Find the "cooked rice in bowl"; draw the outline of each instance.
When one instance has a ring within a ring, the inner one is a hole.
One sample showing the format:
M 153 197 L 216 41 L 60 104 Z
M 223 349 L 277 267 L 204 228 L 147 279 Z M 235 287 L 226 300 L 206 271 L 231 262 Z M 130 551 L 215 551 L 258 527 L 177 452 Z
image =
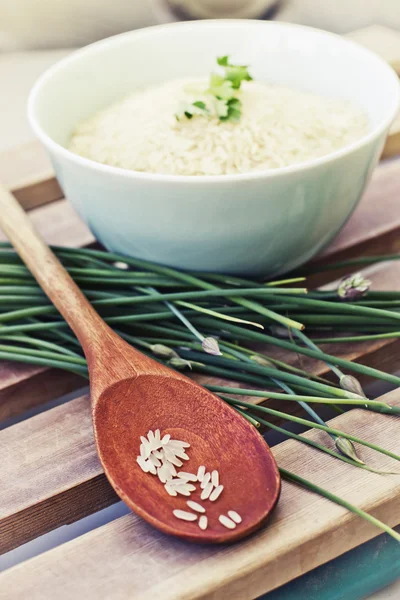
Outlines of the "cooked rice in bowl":
M 176 117 L 179 107 L 202 98 L 201 90 L 207 87 L 206 79 L 182 79 L 170 81 L 135 93 L 99 112 L 89 119 L 78 125 L 71 139 L 69 148 L 72 152 L 100 163 L 135 171 L 179 175 L 218 175 L 246 173 L 280 168 L 315 159 L 332 153 L 356 141 L 369 131 L 368 116 L 360 109 L 342 100 L 332 99 L 283 87 L 251 81 L 242 83 L 239 95 L 242 105 L 241 117 L 238 122 L 222 121 L 215 116 L 207 117 L 196 115 L 191 118 Z

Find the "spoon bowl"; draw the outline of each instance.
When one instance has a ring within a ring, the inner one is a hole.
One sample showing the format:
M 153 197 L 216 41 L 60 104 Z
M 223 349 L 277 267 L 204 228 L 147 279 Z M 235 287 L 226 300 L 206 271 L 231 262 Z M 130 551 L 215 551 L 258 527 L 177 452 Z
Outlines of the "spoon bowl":
M 219 398 L 180 373 L 173 371 L 130 346 L 104 322 L 48 247 L 39 236 L 17 201 L 5 190 L 0 189 L 0 225 L 42 288 L 63 316 L 79 340 L 86 356 L 89 370 L 93 423 L 97 449 L 105 474 L 119 496 L 133 510 L 161 531 L 192 541 L 207 543 L 230 542 L 248 535 L 263 524 L 278 500 L 280 489 L 279 472 L 269 447 L 253 426 Z M 197 521 L 185 521 L 177 518 L 172 511 L 179 509 L 188 511 L 187 496 L 170 496 L 157 475 L 143 471 L 136 459 L 140 454 L 141 437 L 156 429 L 176 440 L 190 443 L 182 470 L 195 474 L 201 464 L 209 472 L 217 470 L 224 489 L 215 502 L 200 498 L 201 490 L 197 481 L 189 499 L 201 503 L 206 510 L 208 527 L 202 530 Z M 232 510 L 238 513 L 243 520 L 231 529 L 220 523 L 219 516 Z
M 119 382 L 103 391 L 93 409 L 93 419 L 99 455 L 111 483 L 118 494 L 131 509 L 162 531 L 192 541 L 207 543 L 231 542 L 246 536 L 264 523 L 278 500 L 280 489 L 279 474 L 275 461 L 264 440 L 252 425 L 221 400 L 188 378 L 160 367 L 159 374 L 142 374 Z M 196 490 L 189 496 L 169 497 L 163 485 L 156 476 L 143 472 L 135 459 L 140 453 L 140 437 L 157 429 L 161 429 L 161 435 L 170 434 L 171 438 L 187 442 L 191 445 L 186 451 L 189 458 L 179 470 L 196 474 L 200 465 L 205 465 L 207 471 L 218 470 L 223 492 L 216 502 L 200 501 L 201 485 L 195 481 Z M 205 532 L 200 529 L 197 522 L 188 522 L 177 519 L 173 514 L 172 509 L 189 510 L 187 500 L 194 500 L 205 507 L 209 525 Z M 241 515 L 243 521 L 230 531 L 218 522 L 218 517 L 233 509 Z

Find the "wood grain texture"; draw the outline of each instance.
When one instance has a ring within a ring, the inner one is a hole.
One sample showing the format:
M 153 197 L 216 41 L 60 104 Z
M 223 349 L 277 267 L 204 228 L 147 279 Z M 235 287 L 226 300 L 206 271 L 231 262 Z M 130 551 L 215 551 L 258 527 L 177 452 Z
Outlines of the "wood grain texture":
M 93 438 L 89 396 L 84 396 L 19 423 L 0 432 L 0 448 L 2 456 L 6 459 L 1 462 L 0 473 L 0 552 L 5 552 L 57 527 L 74 521 L 115 502 L 118 498 L 106 480 L 97 455 Z
M 35 208 L 63 198 L 63 193 L 55 177 L 52 177 L 46 180 L 39 179 L 38 181 L 25 182 L 22 187 L 13 187 L 12 190 L 15 197 L 24 208 L 26 210 L 31 210 Z
M 77 375 L 57 369 L 49 369 L 37 366 L 5 361 L 0 361 L 0 422 L 20 414 L 30 409 L 53 400 L 78 389 L 86 385 L 88 381 Z
M 241 543 L 221 549 L 195 546 L 167 537 L 150 527 L 135 515 L 128 515 L 3 573 L 0 577 L 0 599 L 29 598 L 33 600 L 52 600 L 56 586 L 58 600 L 68 600 L 73 597 L 101 600 L 226 600 L 249 600 L 306 572 L 378 534 L 378 530 L 342 508 L 292 484 L 284 483 L 280 502 L 267 527 Z M 400 476 L 379 476 L 352 467 L 290 440 L 274 448 L 275 457 L 281 466 L 305 477 L 356 504 L 392 525 L 400 523 Z M 395 418 L 354 410 L 332 420 L 331 425 L 368 439 L 393 451 L 398 451 L 398 425 Z M 398 462 L 363 448 L 360 453 L 364 460 L 379 468 L 399 471 Z M 384 397 L 387 402 L 400 406 L 400 392 L 396 391 Z M 326 444 L 326 435 L 313 431 L 305 435 Z
M 30 217 L 35 227 L 47 243 L 62 246 L 85 246 L 94 243 L 94 237 L 82 220 L 78 216 L 68 201 L 64 199 L 39 207 L 34 210 L 30 211 Z M 7 239 L 0 230 L 0 240 L 3 241 Z

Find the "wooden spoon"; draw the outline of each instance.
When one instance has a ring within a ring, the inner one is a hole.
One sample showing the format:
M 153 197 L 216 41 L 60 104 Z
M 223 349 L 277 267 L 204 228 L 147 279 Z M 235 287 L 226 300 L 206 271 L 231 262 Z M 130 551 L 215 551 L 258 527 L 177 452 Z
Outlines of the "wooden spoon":
M 42 288 L 74 331 L 83 348 L 89 367 L 93 424 L 98 453 L 107 478 L 121 499 L 134 511 L 163 532 L 196 542 L 221 543 L 236 540 L 250 534 L 264 523 L 277 502 L 280 491 L 279 472 L 270 449 L 255 428 L 228 405 L 193 381 L 149 358 L 130 346 L 110 329 L 95 311 L 58 260 L 37 233 L 21 207 L 9 193 L 0 189 L 0 225 Z M 190 444 L 187 452 L 190 458 L 180 469 L 196 474 L 199 465 L 205 465 L 208 471 L 219 470 L 220 483 L 225 486 L 221 496 L 214 502 L 200 500 L 200 485 L 196 483 L 196 491 L 189 497 L 168 495 L 158 477 L 142 471 L 136 460 L 140 452 L 140 437 L 155 429 Z M 199 528 L 198 523 L 179 520 L 173 513 L 174 508 L 190 511 L 186 500 L 197 501 L 205 507 L 209 527 L 204 531 Z M 243 519 L 234 529 L 228 529 L 219 522 L 219 515 L 235 510 Z

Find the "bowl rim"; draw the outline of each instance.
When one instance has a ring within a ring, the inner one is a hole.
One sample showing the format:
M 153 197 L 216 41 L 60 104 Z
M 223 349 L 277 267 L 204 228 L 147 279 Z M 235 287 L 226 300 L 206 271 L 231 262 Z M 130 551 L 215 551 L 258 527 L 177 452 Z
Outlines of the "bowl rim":
M 37 80 L 30 92 L 27 107 L 28 120 L 35 134 L 47 149 L 78 165 L 108 174 L 131 179 L 164 183 L 195 183 L 200 184 L 238 182 L 274 178 L 304 172 L 329 163 L 346 156 L 370 144 L 389 128 L 398 113 L 400 106 L 400 83 L 396 72 L 379 55 L 355 42 L 334 33 L 313 27 L 279 21 L 263 21 L 252 19 L 211 19 L 203 20 L 168 23 L 129 31 L 102 39 L 72 52 L 71 54 L 58 61 L 44 72 Z M 137 171 L 100 163 L 76 154 L 52 139 L 41 126 L 36 116 L 35 106 L 43 87 L 57 71 L 76 61 L 86 54 L 100 49 L 128 37 L 144 37 L 166 29 L 197 29 L 213 27 L 227 27 L 238 24 L 249 27 L 270 27 L 282 29 L 295 29 L 324 37 L 328 37 L 348 46 L 371 61 L 375 62 L 382 71 L 386 71 L 387 80 L 392 79 L 393 84 L 391 109 L 383 120 L 359 139 L 340 149 L 318 158 L 283 167 L 240 173 L 216 175 L 178 175 Z

